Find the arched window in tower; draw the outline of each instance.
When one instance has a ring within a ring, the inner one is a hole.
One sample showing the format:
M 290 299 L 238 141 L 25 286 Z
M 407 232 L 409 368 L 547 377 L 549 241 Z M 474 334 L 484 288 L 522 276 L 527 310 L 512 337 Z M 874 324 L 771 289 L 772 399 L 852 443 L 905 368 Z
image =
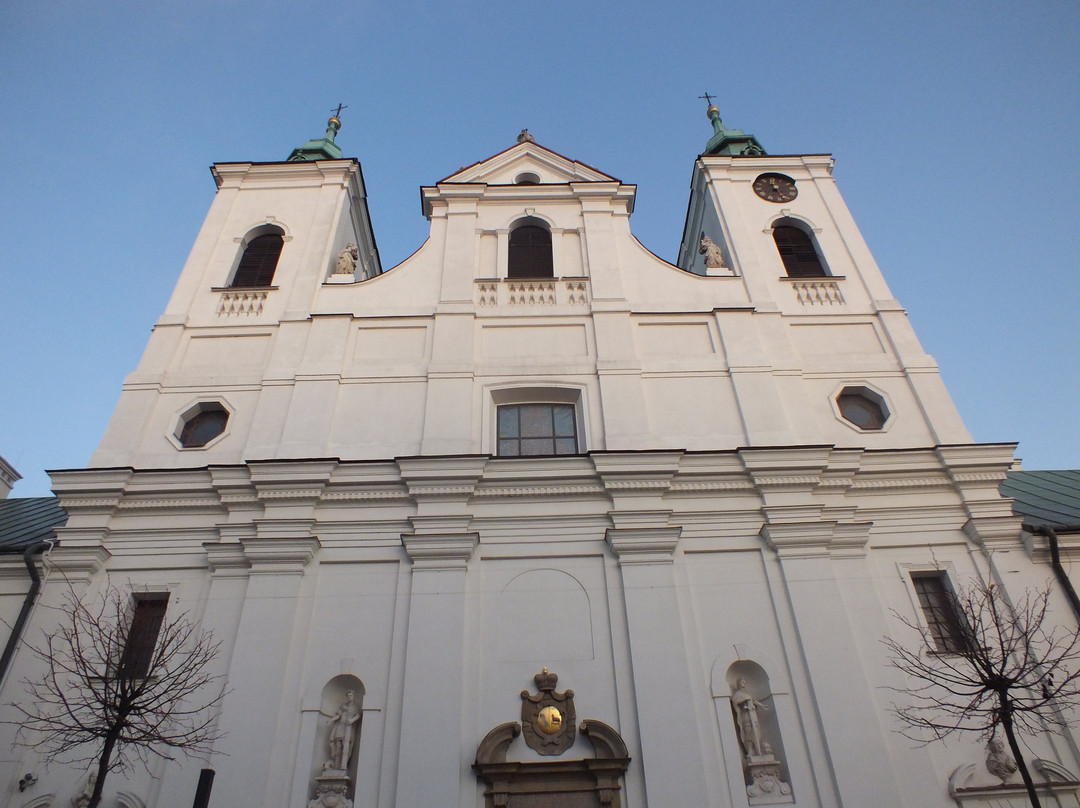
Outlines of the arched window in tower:
M 773 227 L 773 236 L 788 277 L 797 278 L 824 277 L 828 274 L 825 269 L 811 236 L 797 226 L 781 224 Z
M 255 237 L 247 243 L 230 285 L 231 288 L 247 288 L 266 287 L 272 285 L 273 279 L 284 242 L 283 235 L 279 232 L 270 232 Z
M 508 260 L 508 278 L 516 279 L 550 278 L 554 277 L 551 232 L 545 228 L 534 224 L 522 224 L 511 231 L 509 237 Z

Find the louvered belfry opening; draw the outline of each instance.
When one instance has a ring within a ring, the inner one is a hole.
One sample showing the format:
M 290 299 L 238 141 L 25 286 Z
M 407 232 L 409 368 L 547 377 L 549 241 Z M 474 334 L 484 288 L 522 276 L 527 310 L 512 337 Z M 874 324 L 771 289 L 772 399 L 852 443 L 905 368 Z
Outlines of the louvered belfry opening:
M 274 233 L 257 236 L 247 245 L 231 284 L 231 288 L 249 288 L 271 286 L 283 244 L 283 235 Z
M 550 278 L 554 277 L 551 234 L 545 228 L 533 225 L 522 225 L 511 231 L 509 239 L 508 260 L 508 278 Z
M 810 236 L 800 229 L 789 225 L 778 225 L 773 230 L 774 240 L 788 276 L 794 278 L 825 277 L 826 273 Z

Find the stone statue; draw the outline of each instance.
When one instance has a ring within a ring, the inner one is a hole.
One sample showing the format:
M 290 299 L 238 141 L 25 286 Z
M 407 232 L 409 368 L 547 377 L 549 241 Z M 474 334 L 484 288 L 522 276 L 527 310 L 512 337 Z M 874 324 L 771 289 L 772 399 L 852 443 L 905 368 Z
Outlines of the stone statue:
M 90 802 L 92 796 L 95 789 L 98 775 L 96 770 L 89 772 L 87 780 L 82 790 L 72 798 L 71 803 L 74 808 L 85 808 Z
M 705 257 L 705 265 L 707 269 L 714 269 L 725 268 L 724 260 L 721 249 L 713 240 L 702 232 L 700 239 L 699 253 Z
M 361 713 L 354 701 L 355 696 L 353 690 L 348 690 L 344 701 L 331 721 L 331 728 L 329 738 L 329 743 L 331 758 L 329 762 L 332 768 L 341 771 L 346 771 L 355 737 L 356 726 L 360 719 Z
M 990 739 L 986 748 L 986 766 L 988 771 L 1004 783 L 1017 771 L 1018 765 L 1014 759 L 1005 749 L 1002 740 L 995 736 Z
M 349 243 L 338 257 L 335 274 L 342 275 L 354 274 L 359 258 L 358 246 L 354 243 Z
M 758 713 L 759 709 L 769 710 L 767 706 L 753 697 L 748 688 L 746 677 L 739 677 L 736 683 L 736 687 L 731 696 L 732 702 L 735 708 L 740 738 L 748 757 L 756 757 L 766 754 L 761 733 Z

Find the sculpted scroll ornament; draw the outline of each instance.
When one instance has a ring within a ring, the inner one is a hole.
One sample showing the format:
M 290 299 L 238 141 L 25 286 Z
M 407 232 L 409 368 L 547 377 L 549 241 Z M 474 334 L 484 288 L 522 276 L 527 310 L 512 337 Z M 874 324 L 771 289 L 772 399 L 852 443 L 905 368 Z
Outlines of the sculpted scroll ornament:
M 332 783 L 320 784 L 315 797 L 308 802 L 307 808 L 353 808 L 353 803 L 347 796 L 347 787 L 345 783 Z
M 572 689 L 561 693 L 554 690 L 559 677 L 545 668 L 533 678 L 539 692 L 533 695 L 526 691 L 521 691 L 522 705 L 521 719 L 524 738 L 529 747 L 542 755 L 560 755 L 573 745 L 576 735 L 576 716 Z

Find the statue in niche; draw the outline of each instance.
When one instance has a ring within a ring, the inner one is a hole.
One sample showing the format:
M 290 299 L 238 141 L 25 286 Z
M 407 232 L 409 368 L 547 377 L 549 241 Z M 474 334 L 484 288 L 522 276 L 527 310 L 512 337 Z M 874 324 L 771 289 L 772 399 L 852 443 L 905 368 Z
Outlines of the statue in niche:
M 768 675 L 760 666 L 749 660 L 740 660 L 728 670 L 728 680 L 731 690 L 730 705 L 739 742 L 744 751 L 742 763 L 750 806 L 794 803 L 792 789 L 784 773 L 783 748 L 777 717 L 768 702 L 771 698 Z
M 354 274 L 359 258 L 358 246 L 354 243 L 349 243 L 338 257 L 335 274 L 342 275 L 349 275 Z
M 1005 749 L 1003 741 L 995 736 L 988 741 L 986 749 L 986 767 L 989 772 L 1004 783 L 1017 771 L 1018 766 L 1015 760 Z
M 702 232 L 700 238 L 699 253 L 704 256 L 706 269 L 721 269 L 726 268 L 720 246 Z
M 731 696 L 736 712 L 740 739 L 748 757 L 756 757 L 771 753 L 771 748 L 766 752 L 767 744 L 763 744 L 758 709 L 768 710 L 768 706 L 754 698 L 749 689 L 746 677 L 739 677 L 736 683 L 736 687 Z
M 71 803 L 74 808 L 85 808 L 89 803 L 95 789 L 99 773 L 95 770 L 89 773 L 87 780 L 82 790 L 72 798 Z
M 329 747 L 331 756 L 329 768 L 339 771 L 346 771 L 354 740 L 356 726 L 362 714 L 355 703 L 355 692 L 349 689 L 346 693 L 345 701 L 341 705 L 330 723 Z

